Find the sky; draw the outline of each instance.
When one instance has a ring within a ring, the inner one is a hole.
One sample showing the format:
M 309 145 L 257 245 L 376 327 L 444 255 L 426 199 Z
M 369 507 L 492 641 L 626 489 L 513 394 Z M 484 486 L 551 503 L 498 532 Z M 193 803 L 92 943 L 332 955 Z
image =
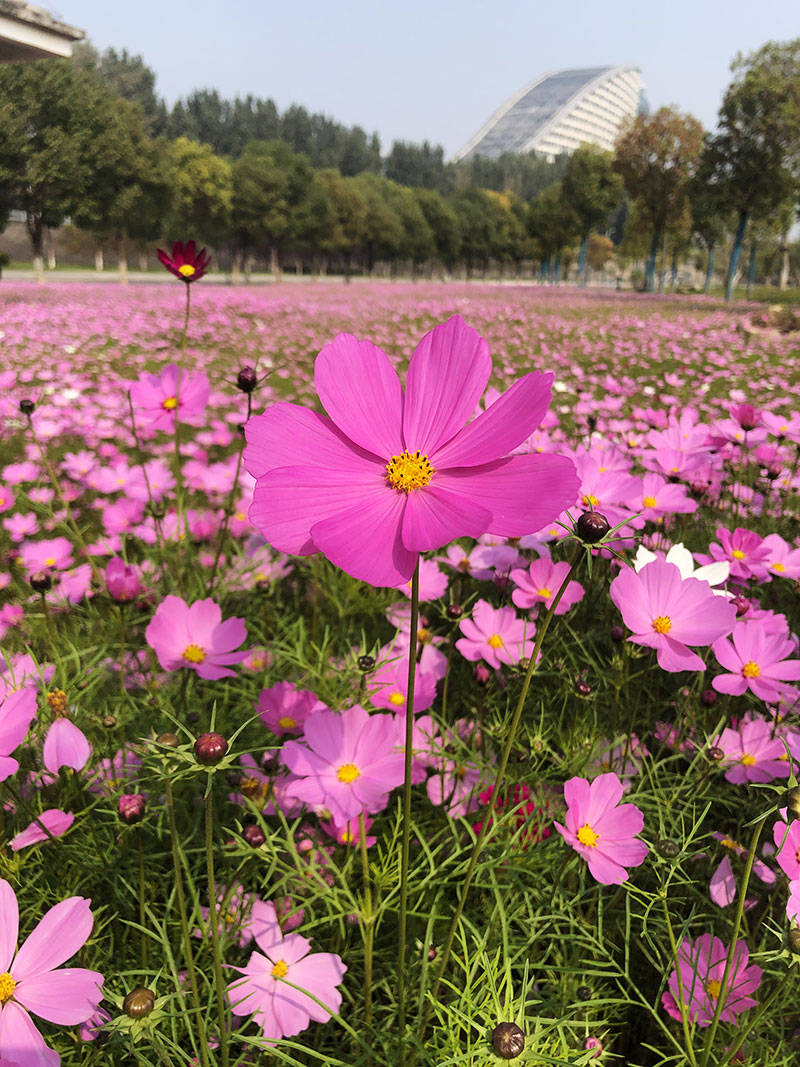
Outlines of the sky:
M 532 80 L 549 71 L 573 67 L 632 65 L 640 68 L 651 110 L 667 104 L 692 113 L 713 130 L 724 90 L 731 80 L 730 63 L 737 52 L 750 53 L 769 40 L 788 40 L 800 36 L 799 0 L 503 0 L 216 0 L 36 0 L 66 22 L 85 30 L 89 39 L 101 50 L 109 46 L 141 55 L 157 76 L 157 91 L 170 104 L 195 88 L 216 88 L 224 98 L 248 94 L 273 99 L 281 111 L 293 103 L 378 134 L 385 154 L 396 140 L 442 144 L 447 158 L 462 146 L 503 102 Z

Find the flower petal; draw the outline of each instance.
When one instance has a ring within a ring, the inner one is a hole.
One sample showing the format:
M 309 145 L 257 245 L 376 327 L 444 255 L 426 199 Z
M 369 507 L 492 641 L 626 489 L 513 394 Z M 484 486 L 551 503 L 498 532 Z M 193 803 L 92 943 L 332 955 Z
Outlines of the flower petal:
M 405 494 L 389 490 L 384 484 L 378 489 L 363 493 L 359 504 L 314 524 L 310 530 L 313 543 L 329 560 L 355 578 L 376 586 L 399 587 L 410 580 L 419 556 L 403 545 L 401 537 L 402 520 L 406 502 Z
M 102 997 L 103 975 L 97 972 L 82 968 L 66 968 L 35 975 L 19 982 L 14 992 L 15 999 L 29 1011 L 50 1022 L 65 1025 L 76 1025 L 87 1020 L 95 1012 Z
M 15 893 L 9 882 L 0 878 L 0 973 L 8 972 L 17 943 L 18 931 L 18 907 Z
M 437 326 L 423 337 L 412 356 L 408 371 L 403 419 L 404 446 L 411 451 L 418 450 L 429 454 L 448 441 L 466 424 L 486 386 L 491 372 L 491 359 L 488 342 L 458 316 L 454 316 L 445 323 Z
M 59 1067 L 61 1059 L 58 1053 L 48 1047 L 25 1009 L 12 1000 L 0 1006 L 0 1053 L 3 1059 L 20 1067 Z
M 488 529 L 493 516 L 488 509 L 470 500 L 467 496 L 430 485 L 421 489 L 409 492 L 402 525 L 402 541 L 407 549 L 414 552 L 423 552 L 433 550 L 449 543 L 459 537 L 478 537 Z
M 44 915 L 23 944 L 13 962 L 13 975 L 17 982 L 57 968 L 77 952 L 83 945 L 91 934 L 93 923 L 89 899 L 80 897 L 70 897 L 54 906 Z

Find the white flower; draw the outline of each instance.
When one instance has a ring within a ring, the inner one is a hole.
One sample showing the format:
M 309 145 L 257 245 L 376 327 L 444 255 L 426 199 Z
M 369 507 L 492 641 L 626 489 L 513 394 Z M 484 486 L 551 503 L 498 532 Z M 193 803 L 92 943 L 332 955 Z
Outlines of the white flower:
M 729 577 L 730 566 L 727 561 L 718 561 L 695 569 L 695 562 L 691 552 L 681 543 L 671 546 L 666 555 L 666 561 L 678 567 L 682 579 L 693 578 L 708 583 L 715 595 L 731 598 L 734 595 L 725 590 L 712 588 L 727 581 Z M 657 558 L 656 554 L 639 545 L 633 564 L 635 571 L 639 572 L 644 566 Z

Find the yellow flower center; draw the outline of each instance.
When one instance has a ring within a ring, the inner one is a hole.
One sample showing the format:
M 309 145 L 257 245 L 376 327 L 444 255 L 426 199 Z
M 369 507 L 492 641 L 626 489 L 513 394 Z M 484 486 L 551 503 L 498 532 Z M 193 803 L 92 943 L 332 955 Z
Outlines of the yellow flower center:
M 67 707 L 67 699 L 65 691 L 61 689 L 55 689 L 47 693 L 47 702 L 50 708 L 57 714 L 65 712 Z
M 398 455 L 392 456 L 386 466 L 386 474 L 388 482 L 393 488 L 406 492 L 426 486 L 430 481 L 434 471 L 427 456 L 417 451 L 411 453 L 405 450 Z
M 10 973 L 6 972 L 0 975 L 0 1005 L 6 1002 L 12 997 L 16 984 Z
M 432 635 L 429 629 L 423 627 L 418 629 L 418 641 L 423 644 L 427 644 L 430 643 Z
M 741 560 L 745 558 L 745 554 L 742 550 L 738 549 L 734 549 L 731 554 L 734 559 Z
M 354 834 L 348 829 L 344 829 L 340 835 L 340 843 L 348 844 L 354 840 Z
M 389 697 L 390 703 L 396 706 L 401 706 L 405 701 L 405 697 L 403 693 L 399 691 L 394 691 Z
M 657 506 L 657 500 L 652 496 L 647 495 L 643 500 L 643 506 L 648 508 L 652 508 Z
M 165 398 L 162 404 L 163 409 L 170 411 L 174 410 L 178 405 L 178 399 L 174 395 L 169 397 Z
M 670 632 L 672 628 L 671 617 L 660 615 L 655 618 L 652 623 L 654 631 L 659 634 L 666 634 Z
M 600 838 L 588 823 L 578 829 L 577 835 L 578 841 L 583 845 L 595 848 Z
M 55 557 L 49 556 L 51 557 L 46 558 L 44 562 L 46 566 L 55 566 L 56 562 Z
M 734 850 L 740 847 L 731 837 L 726 835 L 720 842 L 721 846 Z
M 242 794 L 252 800 L 263 799 L 266 793 L 265 785 L 257 779 L 253 777 L 244 777 L 240 783 L 240 790 Z
M 711 998 L 716 1000 L 719 996 L 721 989 L 721 981 L 714 979 L 710 979 L 706 984 L 705 988 Z
M 361 775 L 359 770 L 354 764 L 349 763 L 339 766 L 337 772 L 337 776 L 338 780 L 344 783 L 350 783 L 356 780 Z
M 187 263 L 182 265 L 178 269 L 180 274 L 184 277 L 192 277 L 196 272 L 196 268 L 192 265 Z
M 772 569 L 777 572 L 781 573 L 785 571 L 785 566 L 782 562 L 777 562 L 772 565 Z
M 760 668 L 758 664 L 753 661 L 749 661 L 742 667 L 742 673 L 744 677 L 749 678 L 760 677 Z
M 457 778 L 462 779 L 465 777 L 466 772 L 466 768 L 463 764 L 456 767 L 454 773 Z
M 552 595 L 552 591 L 547 587 L 542 587 L 537 590 L 537 595 L 545 599 L 549 599 Z
M 595 495 L 591 494 L 586 494 L 582 496 L 582 503 L 586 506 L 591 505 L 593 508 L 598 506 L 599 500 Z
M 492 634 L 488 639 L 488 644 L 491 648 L 496 649 L 503 647 L 503 640 L 500 635 L 496 634 Z
M 274 965 L 271 971 L 271 975 L 275 978 L 284 978 L 288 973 L 288 967 L 285 961 L 279 960 Z
M 205 651 L 195 644 L 189 644 L 184 650 L 182 654 L 183 659 L 191 663 L 202 663 L 206 657 Z
M 279 726 L 284 729 L 289 729 L 293 728 L 297 725 L 296 720 L 289 716 L 284 716 L 279 719 Z
M 754 756 L 750 754 L 744 754 L 741 759 L 741 763 L 746 766 L 751 766 L 755 764 L 756 760 Z

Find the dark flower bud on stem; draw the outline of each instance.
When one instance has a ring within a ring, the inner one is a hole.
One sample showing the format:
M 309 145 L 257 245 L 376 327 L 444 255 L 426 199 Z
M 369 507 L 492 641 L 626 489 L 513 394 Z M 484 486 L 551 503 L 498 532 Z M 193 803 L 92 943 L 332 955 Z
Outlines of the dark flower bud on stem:
M 711 689 L 707 689 L 702 691 L 700 699 L 703 706 L 708 707 L 714 706 L 718 698 L 715 690 Z
M 253 392 L 259 382 L 255 371 L 253 367 L 248 365 L 242 367 L 237 375 L 236 384 L 237 388 L 246 394 Z
M 708 749 L 708 755 L 709 759 L 715 762 L 721 762 L 725 758 L 725 754 L 724 750 L 717 746 L 713 746 Z
M 35 405 L 34 401 L 28 398 L 23 398 L 19 403 L 19 409 L 22 414 L 29 417 L 35 409 Z
M 264 844 L 266 837 L 260 826 L 254 824 L 246 826 L 243 832 L 243 838 L 252 848 L 257 848 Z
M 584 697 L 588 696 L 593 692 L 592 687 L 588 681 L 585 678 L 579 677 L 576 681 L 574 686 L 576 694 Z
M 788 936 L 789 947 L 793 953 L 800 954 L 800 928 L 794 926 L 789 929 Z
M 447 617 L 452 620 L 457 620 L 463 615 L 463 607 L 459 604 L 449 604 L 446 609 Z
M 615 643 L 619 643 L 623 641 L 624 635 L 624 631 L 621 625 L 614 625 L 611 629 L 610 634 L 611 638 Z
M 222 760 L 228 751 L 228 744 L 225 738 L 218 733 L 210 732 L 199 736 L 194 745 L 194 751 L 198 762 L 206 766 L 214 766 Z
M 155 996 L 151 989 L 144 987 L 137 987 L 126 995 L 123 1001 L 123 1010 L 130 1018 L 137 1019 L 144 1018 L 152 1012 L 155 1004 Z
M 29 577 L 29 582 L 33 590 L 38 593 L 43 594 L 47 592 L 52 586 L 52 577 L 48 572 L 40 571 L 33 574 Z
M 160 745 L 165 747 L 174 748 L 178 747 L 179 743 L 179 739 L 178 736 L 170 732 L 166 732 L 158 735 L 156 738 L 156 742 Z
M 366 654 L 358 657 L 357 663 L 358 669 L 364 673 L 372 671 L 375 666 L 375 658 L 370 655 Z
M 606 517 L 598 512 L 587 511 L 580 516 L 576 524 L 576 532 L 583 542 L 590 545 L 595 544 L 602 540 L 610 530 L 610 525 Z
M 667 859 L 675 859 L 680 852 L 680 847 L 678 843 L 670 839 L 658 839 L 655 846 L 657 853 Z
M 121 819 L 130 824 L 134 824 L 139 822 L 144 818 L 146 804 L 145 797 L 141 794 L 124 794 L 119 798 L 118 805 L 118 812 Z
M 750 602 L 744 596 L 738 595 L 731 600 L 731 604 L 735 607 L 737 618 L 740 618 L 746 615 L 750 608 Z
M 504 1022 L 497 1025 L 491 1033 L 491 1043 L 493 1051 L 502 1059 L 512 1059 L 521 1055 L 525 1046 L 525 1034 L 517 1024 L 510 1022 Z
M 584 1002 L 591 1000 L 593 995 L 591 988 L 585 985 L 581 985 L 576 990 L 576 995 L 578 999 Z

